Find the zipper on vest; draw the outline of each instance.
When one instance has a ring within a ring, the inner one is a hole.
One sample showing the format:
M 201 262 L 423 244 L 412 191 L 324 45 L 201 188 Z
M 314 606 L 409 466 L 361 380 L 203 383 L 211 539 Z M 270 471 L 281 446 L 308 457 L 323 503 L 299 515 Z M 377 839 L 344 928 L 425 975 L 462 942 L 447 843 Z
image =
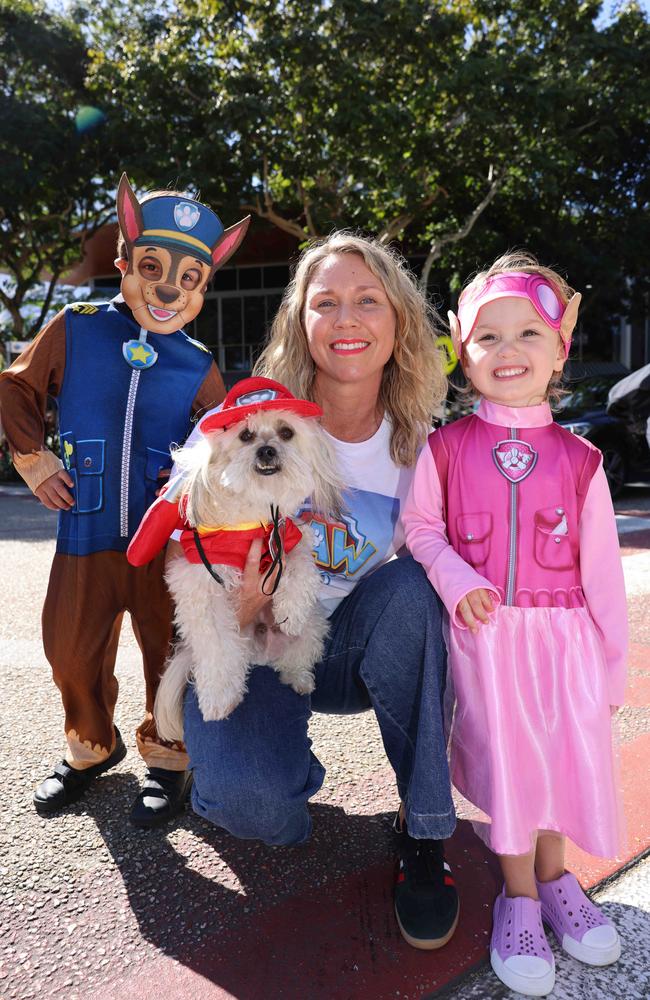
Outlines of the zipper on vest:
M 128 527 L 129 484 L 133 425 L 136 396 L 141 372 L 135 368 L 132 372 L 126 406 L 123 438 L 120 489 L 120 537 L 128 537 Z
M 517 506 L 518 500 L 517 483 L 510 482 L 510 491 L 509 530 L 508 559 L 505 602 L 506 606 L 514 604 L 517 551 Z M 510 439 L 518 440 L 516 428 L 509 428 Z

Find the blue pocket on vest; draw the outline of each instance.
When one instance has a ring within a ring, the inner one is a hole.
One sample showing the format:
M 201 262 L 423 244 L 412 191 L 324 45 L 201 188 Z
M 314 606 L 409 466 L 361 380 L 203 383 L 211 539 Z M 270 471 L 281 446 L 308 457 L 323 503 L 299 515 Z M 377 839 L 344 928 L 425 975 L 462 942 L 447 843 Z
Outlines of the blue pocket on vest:
M 146 452 L 147 452 L 145 469 L 145 499 L 147 507 L 151 505 L 156 498 L 156 491 L 168 481 L 159 479 L 159 473 L 163 470 L 170 470 L 172 463 L 169 451 L 163 451 L 147 447 Z
M 104 499 L 103 491 L 105 464 L 105 439 L 85 439 L 75 440 L 74 434 L 64 432 L 61 436 L 61 452 L 64 464 L 74 483 L 73 491 L 75 499 L 75 505 L 71 512 L 80 514 L 96 512 L 102 509 Z

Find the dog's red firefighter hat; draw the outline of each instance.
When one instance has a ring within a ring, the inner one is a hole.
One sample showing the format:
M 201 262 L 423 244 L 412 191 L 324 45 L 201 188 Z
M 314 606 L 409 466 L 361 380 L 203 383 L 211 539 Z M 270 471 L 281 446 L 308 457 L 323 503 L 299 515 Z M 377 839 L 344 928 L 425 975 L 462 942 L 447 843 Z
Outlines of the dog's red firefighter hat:
M 245 420 L 249 415 L 262 411 L 289 411 L 304 417 L 322 417 L 323 411 L 316 403 L 297 398 L 284 386 L 278 382 L 264 377 L 252 377 L 240 381 L 228 392 L 220 409 L 216 412 L 207 415 L 199 422 L 198 427 L 204 434 L 220 429 L 225 430 L 234 425 Z

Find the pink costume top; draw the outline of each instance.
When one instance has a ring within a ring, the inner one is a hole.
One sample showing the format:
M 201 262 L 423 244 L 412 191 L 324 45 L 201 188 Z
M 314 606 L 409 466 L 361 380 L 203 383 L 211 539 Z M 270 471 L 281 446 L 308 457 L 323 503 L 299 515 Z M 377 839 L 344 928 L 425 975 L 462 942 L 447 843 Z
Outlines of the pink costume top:
M 451 771 L 455 786 L 491 819 L 482 832 L 497 854 L 524 854 L 533 847 L 535 830 L 554 830 L 569 836 L 584 849 L 606 857 L 618 853 L 622 840 L 616 776 L 611 749 L 610 705 L 623 704 L 627 646 L 627 610 L 615 519 L 599 451 L 554 423 L 548 404 L 516 409 L 482 400 L 477 413 L 433 432 L 421 454 L 402 517 L 408 546 L 423 567 L 450 614 L 448 641 L 451 679 L 456 701 L 451 736 Z M 476 588 L 488 588 L 497 604 L 488 624 L 480 625 L 476 634 L 466 628 L 456 612 L 460 599 Z
M 487 587 L 500 602 L 521 607 L 587 607 L 601 637 L 607 659 L 611 705 L 623 704 L 627 654 L 627 608 L 615 517 L 599 450 L 554 423 L 548 403 L 518 409 L 481 400 L 477 413 L 432 433 L 420 458 L 402 517 L 409 549 L 423 565 L 434 588 L 459 627 L 465 627 L 456 614 L 458 602 L 472 589 Z

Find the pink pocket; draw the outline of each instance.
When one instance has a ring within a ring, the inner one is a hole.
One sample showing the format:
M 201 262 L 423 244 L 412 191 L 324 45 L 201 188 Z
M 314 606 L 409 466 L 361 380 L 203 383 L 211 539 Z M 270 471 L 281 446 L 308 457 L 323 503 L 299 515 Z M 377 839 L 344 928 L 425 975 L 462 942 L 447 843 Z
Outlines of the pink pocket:
M 576 561 L 570 536 L 565 509 L 560 505 L 544 508 L 535 512 L 534 553 L 537 563 L 544 568 L 551 569 L 568 569 L 573 567 Z
M 459 542 L 459 553 L 464 560 L 475 567 L 481 566 L 487 561 L 490 550 L 490 538 L 492 531 L 492 515 L 488 511 L 468 514 L 457 515 L 456 524 Z

